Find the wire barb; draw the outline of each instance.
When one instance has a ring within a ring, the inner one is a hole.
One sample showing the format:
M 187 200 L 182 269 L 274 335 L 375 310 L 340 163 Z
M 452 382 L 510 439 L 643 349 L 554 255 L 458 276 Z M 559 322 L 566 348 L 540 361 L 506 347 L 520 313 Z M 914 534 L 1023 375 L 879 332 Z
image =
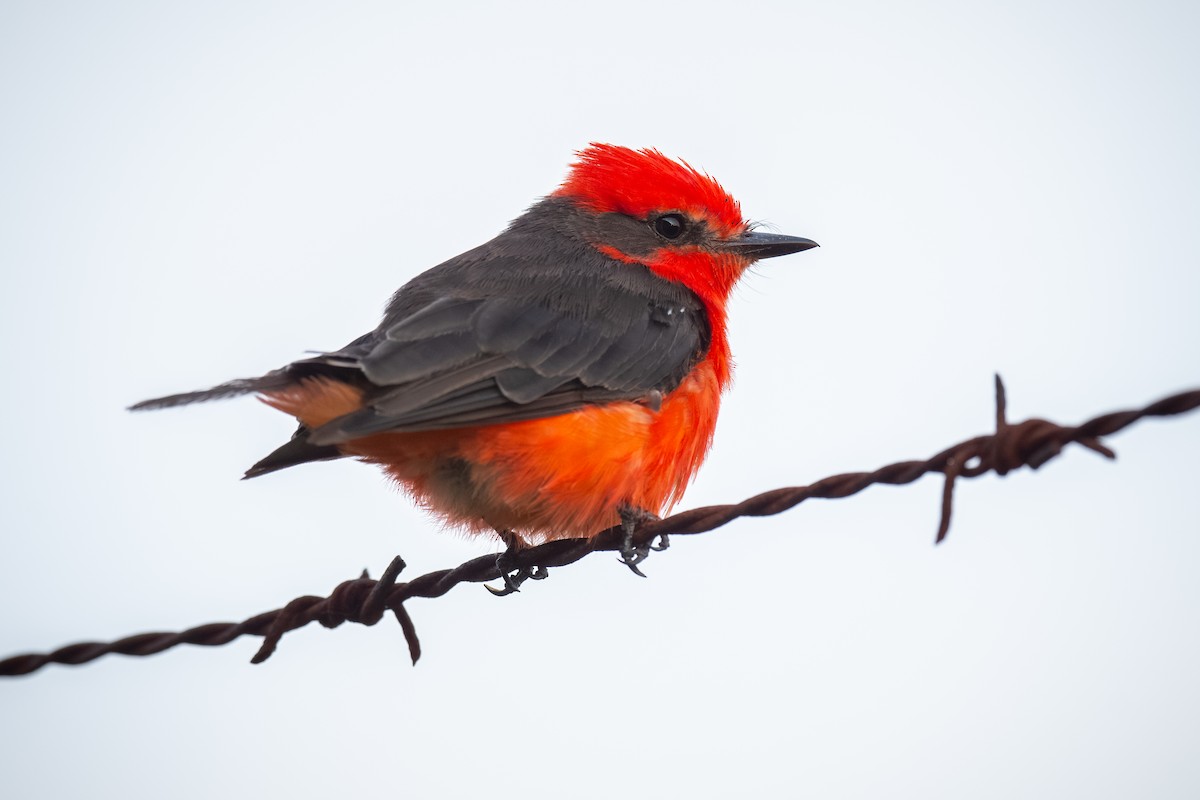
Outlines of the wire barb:
M 1140 409 L 1106 413 L 1072 428 L 1035 417 L 1013 425 L 1006 418 L 1007 397 L 1000 375 L 995 376 L 995 432 L 964 441 L 922 461 L 899 462 L 868 473 L 849 473 L 828 477 L 806 486 L 775 489 L 734 504 L 696 508 L 664 519 L 642 521 L 628 542 L 620 524 L 587 539 L 560 539 L 512 553 L 508 567 L 544 577 L 546 568 L 569 565 L 595 552 L 649 547 L 658 538 L 662 550 L 670 537 L 708 532 L 740 517 L 777 515 L 811 498 L 839 498 L 853 495 L 874 484 L 906 485 L 929 473 L 940 473 L 944 480 L 940 519 L 935 542 L 944 541 L 951 524 L 954 488 L 960 478 L 974 478 L 992 472 L 1002 476 L 1023 466 L 1038 469 L 1074 442 L 1112 460 L 1116 454 L 1100 440 L 1148 417 L 1168 417 L 1191 412 L 1200 407 L 1200 388 L 1168 396 Z M 440 597 L 461 583 L 483 583 L 501 578 L 495 554 L 477 557 L 457 567 L 428 573 L 406 582 L 396 582 L 406 563 L 397 556 L 377 581 L 366 574 L 338 585 L 327 597 L 303 596 L 278 609 L 260 614 L 239 623 L 210 623 L 179 632 L 145 633 L 110 642 L 87 642 L 65 646 L 49 653 L 16 655 L 0 661 L 0 677 L 29 674 L 50 663 L 79 665 L 111 653 L 145 657 L 182 644 L 220 646 L 244 635 L 263 636 L 263 643 L 251 662 L 260 664 L 273 654 L 284 634 L 315 621 L 331 629 L 349 621 L 374 626 L 389 609 L 401 627 L 414 665 L 421 656 L 421 648 L 413 622 L 404 604 L 409 599 Z

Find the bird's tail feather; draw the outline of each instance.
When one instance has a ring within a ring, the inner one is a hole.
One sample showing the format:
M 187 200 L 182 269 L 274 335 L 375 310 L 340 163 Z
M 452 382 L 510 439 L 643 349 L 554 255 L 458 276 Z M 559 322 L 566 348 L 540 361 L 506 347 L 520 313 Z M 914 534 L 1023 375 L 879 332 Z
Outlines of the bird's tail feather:
M 314 445 L 307 441 L 308 430 L 302 426 L 289 442 L 278 448 L 246 471 L 242 479 L 248 479 L 293 466 L 313 461 L 337 459 L 345 456 L 335 445 Z
M 297 378 L 284 369 L 279 369 L 257 378 L 235 379 L 208 389 L 165 396 L 141 401 L 129 407 L 130 411 L 154 410 L 231 397 L 252 393 L 282 389 L 295 383 Z

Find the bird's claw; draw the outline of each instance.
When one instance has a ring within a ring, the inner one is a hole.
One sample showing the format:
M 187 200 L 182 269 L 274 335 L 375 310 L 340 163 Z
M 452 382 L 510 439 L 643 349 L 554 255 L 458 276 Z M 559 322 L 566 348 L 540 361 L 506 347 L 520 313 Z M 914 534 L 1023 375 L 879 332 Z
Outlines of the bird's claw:
M 495 596 L 500 597 L 506 596 L 520 591 L 520 584 L 524 582 L 525 578 L 518 573 L 511 575 L 502 571 L 501 576 L 504 583 L 504 588 L 498 589 L 486 584 L 483 587 Z
M 652 546 L 648 543 L 641 546 L 634 546 L 634 535 L 640 523 L 647 521 L 656 521 L 658 517 L 643 509 L 631 507 L 621 507 L 619 514 L 624 534 L 620 551 L 620 561 L 630 568 L 633 573 L 641 577 L 647 577 L 637 566 L 647 559 L 651 550 L 659 550 L 666 549 L 667 536 L 660 536 L 660 546 Z
M 665 533 L 659 535 L 659 541 L 656 545 L 651 545 L 650 549 L 654 551 L 659 552 L 669 549 L 670 545 L 669 535 Z
M 648 546 L 639 547 L 635 547 L 632 542 L 632 535 L 627 533 L 623 542 L 620 554 L 620 561 L 630 568 L 633 573 L 641 577 L 648 577 L 636 566 L 648 558 L 650 549 Z
M 513 562 L 516 548 L 511 546 L 498 556 L 496 560 L 496 566 L 504 583 L 504 587 L 500 590 L 485 584 L 485 588 L 495 596 L 506 596 L 520 591 L 520 587 L 526 580 L 544 580 L 548 575 L 548 571 L 545 567 L 537 565 L 515 568 Z

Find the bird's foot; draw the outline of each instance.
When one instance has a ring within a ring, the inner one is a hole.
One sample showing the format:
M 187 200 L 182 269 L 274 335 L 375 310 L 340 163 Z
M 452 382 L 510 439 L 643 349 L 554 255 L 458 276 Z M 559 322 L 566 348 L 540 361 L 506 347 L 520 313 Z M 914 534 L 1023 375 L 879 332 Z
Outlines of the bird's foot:
M 642 577 L 647 577 L 637 566 L 647 559 L 651 550 L 661 551 L 667 549 L 669 542 L 666 535 L 660 536 L 660 544 L 653 546 L 649 544 L 635 547 L 634 536 L 641 523 L 659 520 L 659 517 L 644 509 L 628 506 L 621 506 L 618 510 L 624 534 L 620 552 L 620 560 L 635 574 Z
M 525 545 L 513 531 L 502 530 L 497 531 L 507 546 L 505 550 L 497 556 L 496 566 L 504 583 L 504 588 L 498 589 L 485 585 L 485 588 L 495 596 L 505 596 L 520 591 L 520 587 L 526 580 L 542 580 L 549 576 L 546 568 L 538 565 L 519 567 L 514 563 L 516 555 Z

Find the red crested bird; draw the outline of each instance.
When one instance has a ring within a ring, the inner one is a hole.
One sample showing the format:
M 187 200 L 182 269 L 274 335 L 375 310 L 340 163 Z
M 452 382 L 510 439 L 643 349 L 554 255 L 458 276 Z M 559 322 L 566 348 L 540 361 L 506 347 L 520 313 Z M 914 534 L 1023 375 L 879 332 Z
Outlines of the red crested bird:
M 413 500 L 452 527 L 497 534 L 509 547 L 499 562 L 509 592 L 530 574 L 507 575 L 507 561 L 518 548 L 539 541 L 594 534 L 619 522 L 626 530 L 622 557 L 635 571 L 648 550 L 632 546 L 637 523 L 664 512 L 678 501 L 710 449 L 721 397 L 731 378 L 726 306 L 734 285 L 752 262 L 816 247 L 810 239 L 754 231 L 736 202 L 712 177 L 654 151 L 595 144 L 580 152 L 561 187 L 532 206 L 492 240 L 420 274 L 393 294 L 380 325 L 341 349 L 297 361 L 256 378 L 234 380 L 206 390 L 142 401 L 132 409 L 154 409 L 250 393 L 301 423 L 293 438 L 246 471 L 247 478 L 312 461 L 352 456 L 379 465 Z

